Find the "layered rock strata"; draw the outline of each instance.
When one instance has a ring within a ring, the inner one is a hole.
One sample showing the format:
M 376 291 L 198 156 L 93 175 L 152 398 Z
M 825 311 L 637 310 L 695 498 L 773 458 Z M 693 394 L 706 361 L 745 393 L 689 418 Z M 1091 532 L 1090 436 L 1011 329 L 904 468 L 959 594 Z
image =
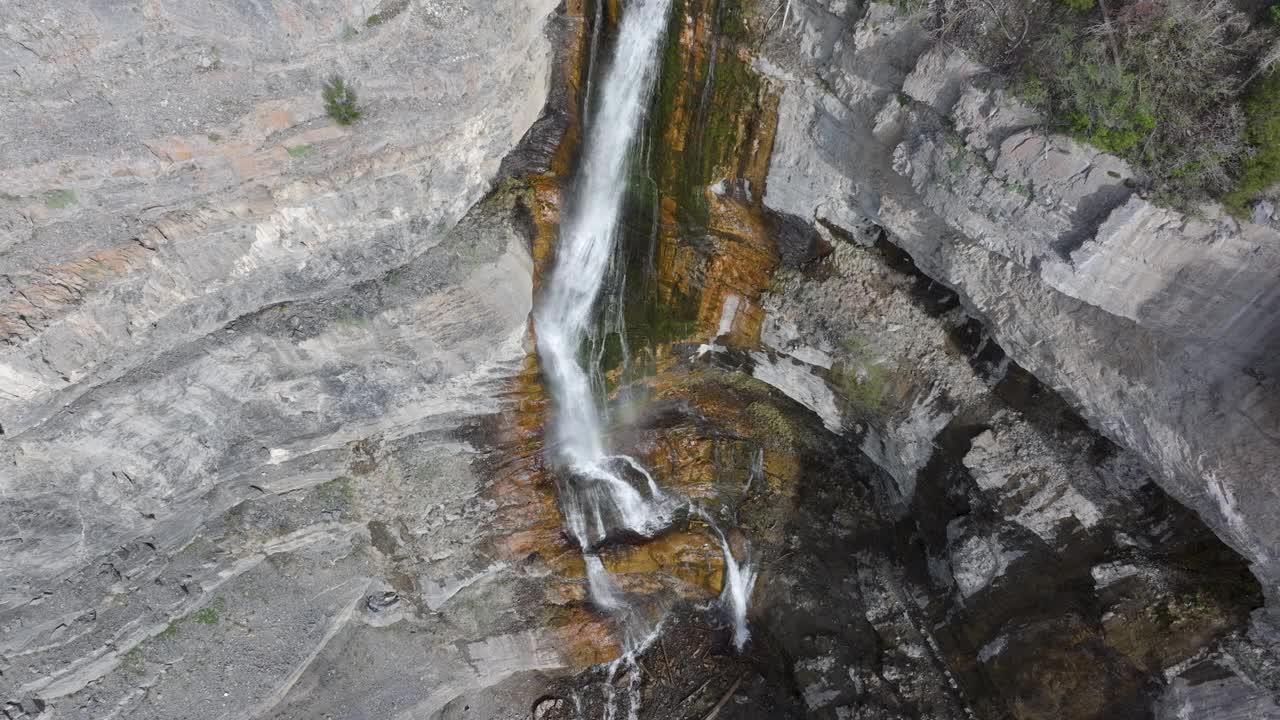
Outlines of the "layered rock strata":
M 528 676 L 566 663 L 554 626 L 517 599 L 528 580 L 491 547 L 494 418 L 511 406 L 510 379 L 521 370 L 532 283 L 527 212 L 519 192 L 489 193 L 500 164 L 542 112 L 558 46 L 580 17 L 547 22 L 556 3 L 523 0 L 498 4 L 457 2 L 166 4 L 134 8 L 85 3 L 8 4 L 0 62 L 6 75 L 0 237 L 0 537 L 0 703 L 9 717 L 316 717 L 318 713 L 419 718 L 458 705 L 523 708 L 537 698 Z M 325 117 L 319 81 L 335 72 L 357 87 L 362 119 L 345 129 Z

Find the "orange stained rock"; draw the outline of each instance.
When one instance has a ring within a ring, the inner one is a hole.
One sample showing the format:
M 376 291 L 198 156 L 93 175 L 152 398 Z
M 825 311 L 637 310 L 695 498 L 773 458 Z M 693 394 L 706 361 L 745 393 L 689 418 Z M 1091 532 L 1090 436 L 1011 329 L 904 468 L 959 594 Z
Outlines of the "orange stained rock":
M 673 307 L 681 297 L 697 299 L 697 324 L 692 338 L 705 339 L 716 335 L 728 297 L 737 296 L 737 306 L 726 342 L 742 346 L 756 345 L 764 315 L 758 303 L 777 264 L 777 248 L 764 220 L 762 197 L 776 122 L 777 99 L 767 93 L 754 121 L 740 118 L 734 154 L 726 163 L 732 184 L 749 184 L 753 196 L 745 202 L 729 194 L 718 195 L 705 188 L 699 190 L 708 205 L 708 228 L 714 250 L 708 251 L 706 242 L 691 243 L 679 221 L 681 214 L 679 199 L 664 191 L 660 197 L 660 225 L 656 265 L 660 302 Z M 680 114 L 665 131 L 668 140 L 685 137 L 690 131 Z M 682 146 L 682 138 L 673 145 Z
M 758 402 L 772 403 L 763 383 L 748 380 L 746 375 L 739 373 L 724 373 L 724 378 L 702 376 L 688 369 L 663 372 L 648 382 L 656 399 L 682 398 L 694 405 L 705 419 L 749 439 L 764 450 L 763 472 L 771 492 L 792 495 L 800 477 L 801 466 L 798 448 L 786 448 L 777 443 L 773 431 L 750 412 L 752 404 Z M 673 446 L 678 452 L 664 454 L 660 447 L 646 457 L 655 468 L 660 467 L 679 484 L 685 478 L 683 487 L 692 492 L 711 492 L 708 477 L 713 471 L 707 447 L 698 446 L 696 438 L 681 437 L 681 431 L 671 431 Z M 759 394 L 749 393 L 729 386 L 735 376 L 758 385 Z
M 323 125 L 323 126 L 307 130 L 292 137 L 289 142 L 293 146 L 318 143 L 343 137 L 346 133 L 340 126 L 334 125 Z
M 754 132 L 750 138 L 743 174 L 751 183 L 753 200 L 762 205 L 777 128 L 780 93 L 766 89 L 757 100 L 759 104 L 753 123 Z M 750 57 L 745 57 L 744 62 L 750 64 Z
M 269 132 L 274 132 L 286 129 L 294 124 L 292 113 L 288 109 L 282 108 L 260 107 L 257 111 L 255 120 L 258 127 Z
M 531 212 L 535 228 L 532 250 L 534 262 L 534 285 L 535 297 L 552 267 L 555 246 L 558 241 L 566 180 L 572 176 L 574 161 L 582 140 L 582 128 L 579 113 L 590 49 L 585 14 L 588 10 L 588 0 L 570 0 L 566 5 L 565 14 L 579 21 L 573 24 L 574 31 L 562 56 L 561 65 L 556 71 L 566 87 L 564 106 L 569 114 L 568 126 L 553 155 L 549 172 L 527 178 L 532 194 Z M 594 18 L 594 3 L 589 11 Z
M 738 304 L 727 341 L 740 346 L 757 344 L 763 313 L 758 302 L 777 263 L 777 252 L 766 223 L 761 203 L 776 124 L 777 96 L 764 91 L 730 129 L 730 157 L 718 159 L 716 171 L 725 173 L 732 184 L 751 187 L 749 199 L 715 195 L 703 188 L 709 213 L 706 233 L 696 239 L 685 236 L 674 191 L 660 186 L 681 168 L 655 168 L 659 183 L 659 227 L 655 257 L 658 301 L 697 319 L 687 339 L 707 339 L 716 333 L 727 298 L 737 296 Z M 548 573 L 541 586 L 545 602 L 555 609 L 547 622 L 559 638 L 568 663 L 584 666 L 613 659 L 619 652 L 613 625 L 589 606 L 582 555 L 564 533 L 552 473 L 541 458 L 548 400 L 538 373 L 536 356 L 530 353 L 510 395 L 511 410 L 505 419 L 509 458 L 486 493 L 500 505 L 493 552 L 510 559 L 537 564 Z M 624 590 L 644 596 L 704 598 L 718 594 L 724 571 L 719 539 L 697 520 L 688 526 L 636 544 L 602 550 L 602 560 Z M 764 466 L 768 487 L 786 496 L 799 478 L 800 460 L 795 448 L 779 447 L 759 419 L 745 410 L 754 402 L 771 402 L 765 391 L 694 382 L 667 345 L 656 349 L 656 377 L 648 381 L 658 397 L 677 396 L 689 399 L 710 421 L 766 448 Z M 567 106 L 574 115 L 546 173 L 524 179 L 529 189 L 525 199 L 535 228 L 532 244 L 536 293 L 552 267 L 564 202 L 565 182 L 571 175 L 582 132 L 577 112 L 583 90 L 589 39 L 585 22 L 579 23 L 559 69 L 567 83 Z M 747 475 L 738 459 L 731 468 L 717 462 L 717 441 L 690 424 L 652 432 L 636 451 L 669 491 L 709 503 L 741 504 Z M 705 78 L 713 15 L 695 0 L 677 26 L 674 54 L 679 81 L 697 89 Z M 666 127 L 658 129 L 660 141 L 679 154 L 691 140 L 689 102 L 697 102 L 698 92 L 675 92 Z M 574 18 L 594 17 L 594 0 L 569 0 L 565 11 Z M 617 0 L 605 0 L 606 22 L 616 27 L 621 5 Z M 746 60 L 741 49 L 720 47 Z
M 229 158 L 231 166 L 242 179 L 246 180 L 266 176 L 277 172 L 282 168 L 288 157 L 287 152 L 279 145 L 263 152 L 233 156 Z
M 726 342 L 734 345 L 753 346 L 758 342 L 764 315 L 758 301 L 768 287 L 770 277 L 777 264 L 776 248 L 764 222 L 761 209 L 732 198 L 713 196 L 711 204 L 711 230 L 718 234 L 717 246 L 720 251 L 711 257 L 706 271 L 699 312 L 699 324 L 713 334 L 717 331 L 730 296 L 737 297 L 737 306 Z
M 16 276 L 16 280 L 24 283 L 16 288 L 8 301 L 0 305 L 0 340 L 32 337 L 50 320 L 71 305 L 77 303 L 100 282 L 137 270 L 146 263 L 151 250 L 139 241 L 130 242 L 95 253 L 86 258 Z
M 621 0 L 604 0 L 605 4 L 604 8 L 605 12 L 605 24 L 610 27 L 617 27 L 620 22 L 622 13 L 622 4 Z
M 704 599 L 718 594 L 722 583 L 724 564 L 722 551 L 711 530 L 702 528 L 667 533 L 639 544 L 613 547 L 601 554 L 602 563 L 614 575 L 621 588 L 633 592 L 650 593 L 665 589 L 675 590 L 681 597 L 692 599 Z
M 531 214 L 535 230 L 531 250 L 534 265 L 533 282 L 535 300 L 553 267 L 555 247 L 558 241 L 563 195 L 559 179 L 552 174 L 530 177 L 532 201 Z
M 668 432 L 659 442 L 657 448 L 646 458 L 655 474 L 663 479 L 663 486 L 675 490 L 692 499 L 705 499 L 715 497 L 718 489 L 716 485 L 717 475 L 712 459 L 712 441 L 698 436 L 693 428 L 679 428 Z
M 585 607 L 565 609 L 555 619 L 555 623 L 552 627 L 552 633 L 557 637 L 563 660 L 572 667 L 583 668 L 611 661 L 620 656 L 622 651 L 611 623 L 606 619 Z

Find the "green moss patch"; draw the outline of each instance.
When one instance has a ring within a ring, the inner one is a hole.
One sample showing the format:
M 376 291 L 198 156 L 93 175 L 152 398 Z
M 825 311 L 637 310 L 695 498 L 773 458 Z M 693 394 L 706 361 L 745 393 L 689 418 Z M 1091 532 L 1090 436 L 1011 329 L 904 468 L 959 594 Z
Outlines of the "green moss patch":
M 76 195 L 74 191 L 70 189 L 61 188 L 47 191 L 43 197 L 45 206 L 50 209 L 63 209 L 75 203 L 76 201 Z
M 207 605 L 194 613 L 190 616 L 192 621 L 204 625 L 216 625 L 220 620 L 221 616 L 225 611 L 225 600 L 222 598 L 217 598 Z
M 843 350 L 847 353 L 847 358 L 833 365 L 831 375 L 834 386 L 849 403 L 858 408 L 874 412 L 880 411 L 892 376 L 891 370 L 876 360 L 870 348 L 860 338 L 852 338 L 844 342 Z
M 1009 68 L 1013 89 L 1045 115 L 1051 127 L 1126 160 L 1140 170 L 1157 202 L 1188 210 L 1201 202 L 1233 193 L 1236 206 L 1267 175 L 1256 168 L 1257 149 L 1276 146 L 1253 138 L 1254 119 L 1250 116 L 1248 133 L 1241 101 L 1241 89 L 1275 39 L 1275 30 L 1261 16 L 1255 21 L 1229 3 L 1199 3 L 1192 0 L 1117 0 L 1104 8 L 1094 0 L 1065 0 L 1030 4 L 996 0 L 982 13 L 962 15 L 960 10 L 944 9 L 938 23 L 952 28 L 948 35 L 988 65 Z
M 751 402 L 747 409 L 748 414 L 766 429 L 770 443 L 787 449 L 794 448 L 800 443 L 800 433 L 795 423 L 773 404 L 765 401 Z

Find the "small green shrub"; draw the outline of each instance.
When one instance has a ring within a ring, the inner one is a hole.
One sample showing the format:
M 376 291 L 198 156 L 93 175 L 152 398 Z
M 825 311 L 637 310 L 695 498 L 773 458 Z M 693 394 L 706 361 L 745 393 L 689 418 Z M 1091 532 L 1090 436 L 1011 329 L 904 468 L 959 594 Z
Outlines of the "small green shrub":
M 287 153 L 292 157 L 302 157 L 308 154 L 313 147 L 309 144 L 302 144 L 287 148 Z
M 1269 23 L 1273 25 L 1280 25 L 1280 2 L 1269 7 L 1266 12 L 1266 18 Z
M 315 495 L 323 505 L 335 509 L 345 509 L 350 507 L 354 500 L 355 494 L 351 478 L 343 476 L 326 482 L 316 487 Z
M 1050 97 L 1048 90 L 1038 74 L 1032 72 L 1021 78 L 1016 88 L 1016 92 L 1028 104 L 1037 108 L 1044 108 L 1049 105 Z
M 338 75 L 333 75 L 323 84 L 322 97 L 327 115 L 341 126 L 349 126 L 360 118 L 362 114 L 357 107 L 357 96 L 355 90 Z
M 1238 186 L 1223 199 L 1227 206 L 1238 212 L 1242 211 L 1254 194 L 1280 181 L 1280 71 L 1273 70 L 1257 80 L 1247 95 L 1244 105 L 1246 124 L 1245 138 L 1252 150 L 1243 163 Z
M 889 370 L 883 366 L 867 361 L 856 361 L 848 364 L 841 363 L 833 366 L 832 371 L 837 387 L 845 398 L 854 406 L 867 410 L 876 411 L 880 409 L 889 383 L 890 375 Z
M 136 668 L 142 664 L 143 656 L 141 645 L 136 645 L 124 654 L 122 659 L 123 665 L 127 668 Z
M 1266 155 L 1259 141 L 1245 136 L 1246 120 L 1241 91 L 1259 69 L 1274 61 L 1276 32 L 1267 23 L 1280 20 L 1280 3 L 1270 0 L 1257 4 L 1218 0 L 1107 0 L 1104 13 L 1098 11 L 1099 0 L 985 0 L 980 3 L 942 3 L 936 21 L 942 35 L 997 72 L 1008 71 L 1011 90 L 1040 111 L 1049 126 L 1126 159 L 1156 202 L 1188 210 L 1202 202 L 1248 186 L 1241 174 L 1245 171 L 1256 185 L 1263 160 L 1247 160 L 1251 146 L 1255 155 Z M 1239 8 L 1265 6 L 1251 17 Z
M 870 0 L 873 2 L 894 5 L 901 13 L 908 14 L 912 14 L 925 8 L 927 4 L 926 0 Z
M 378 13 L 374 13 L 367 18 L 365 23 L 366 27 L 375 27 L 381 24 L 384 20 L 382 16 Z
M 1072 108 L 1063 115 L 1064 124 L 1072 134 L 1106 151 L 1124 156 L 1147 138 L 1158 125 L 1154 109 L 1136 73 L 1106 61 L 1101 43 L 1091 42 L 1084 47 L 1084 54 L 1088 59 L 1064 68 L 1061 81 L 1064 86 L 1064 105 Z

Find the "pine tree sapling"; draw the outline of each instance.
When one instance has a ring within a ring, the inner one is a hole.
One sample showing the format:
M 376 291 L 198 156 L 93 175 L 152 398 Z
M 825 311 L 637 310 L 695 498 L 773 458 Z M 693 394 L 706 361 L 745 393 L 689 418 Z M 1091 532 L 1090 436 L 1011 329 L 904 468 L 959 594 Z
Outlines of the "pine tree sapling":
M 340 125 L 349 126 L 361 117 L 361 111 L 357 109 L 357 98 L 355 90 L 338 75 L 333 75 L 324 82 L 322 95 L 327 115 Z

